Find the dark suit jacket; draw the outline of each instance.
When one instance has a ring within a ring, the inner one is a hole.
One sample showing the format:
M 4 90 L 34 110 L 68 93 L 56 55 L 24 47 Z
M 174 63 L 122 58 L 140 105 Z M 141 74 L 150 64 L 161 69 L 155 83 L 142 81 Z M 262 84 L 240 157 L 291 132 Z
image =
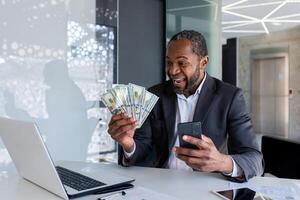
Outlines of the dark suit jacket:
M 227 141 L 228 153 L 243 170 L 246 180 L 256 175 L 261 175 L 263 172 L 262 155 L 260 151 L 252 128 L 251 121 L 247 112 L 245 102 L 243 97 L 242 90 L 212 77 L 207 74 L 207 76 L 201 91 L 196 107 L 193 119 L 193 121 L 202 121 L 202 132 L 207 136 L 211 138 L 219 150 Z M 152 87 L 148 90 L 157 95 L 160 99 L 153 109 L 148 118 L 140 129 L 136 130 L 134 137 L 136 145 L 136 150 L 130 160 L 127 160 L 129 165 L 140 165 L 152 167 L 157 167 L 164 168 L 168 162 L 169 154 L 174 144 L 176 136 L 174 134 L 176 111 L 177 97 L 173 90 L 171 81 L 167 81 L 163 83 Z M 122 164 L 123 154 L 123 150 L 119 150 L 119 163 Z

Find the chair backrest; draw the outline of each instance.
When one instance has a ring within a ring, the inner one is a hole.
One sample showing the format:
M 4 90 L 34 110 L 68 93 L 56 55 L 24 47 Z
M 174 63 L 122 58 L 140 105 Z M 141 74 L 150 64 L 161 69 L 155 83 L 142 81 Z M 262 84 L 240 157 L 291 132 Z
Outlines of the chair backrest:
M 268 136 L 262 136 L 262 152 L 264 157 L 265 165 L 265 173 L 269 173 L 276 176 L 281 178 L 285 178 L 300 179 L 300 143 L 293 142 L 286 139 L 276 138 Z

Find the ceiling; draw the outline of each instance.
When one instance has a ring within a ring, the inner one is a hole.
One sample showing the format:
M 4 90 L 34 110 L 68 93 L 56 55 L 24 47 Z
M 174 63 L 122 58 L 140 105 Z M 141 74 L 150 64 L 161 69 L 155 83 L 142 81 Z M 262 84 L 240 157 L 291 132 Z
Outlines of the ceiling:
M 227 38 L 238 37 L 259 34 L 268 34 L 272 32 L 291 28 L 300 25 L 300 0 L 222 0 L 222 31 L 223 41 Z
M 194 18 L 203 19 L 209 18 L 211 16 L 207 16 L 210 10 L 214 12 L 213 16 L 217 16 L 219 6 L 217 2 L 222 2 L 222 36 L 223 44 L 229 38 L 239 37 L 260 34 L 268 34 L 272 32 L 288 29 L 300 25 L 300 0 L 217 0 L 168 0 L 166 5 L 168 13 Z

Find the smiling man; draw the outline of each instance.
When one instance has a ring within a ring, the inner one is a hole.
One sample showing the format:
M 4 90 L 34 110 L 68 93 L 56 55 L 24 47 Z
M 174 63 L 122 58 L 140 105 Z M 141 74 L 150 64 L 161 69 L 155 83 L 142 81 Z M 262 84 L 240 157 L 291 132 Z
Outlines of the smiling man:
M 219 172 L 228 177 L 240 181 L 246 181 L 251 177 L 263 174 L 263 164 L 262 155 L 258 147 L 252 127 L 250 118 L 246 110 L 245 103 L 241 89 L 235 87 L 210 76 L 205 70 L 209 60 L 205 39 L 201 34 L 195 31 L 182 31 L 172 37 L 167 47 L 166 58 L 166 71 L 170 80 L 150 88 L 149 91 L 160 97 L 158 102 L 141 128 L 136 130 L 136 121 L 123 114 L 113 116 L 110 122 L 108 131 L 112 138 L 122 146 L 119 157 L 119 162 L 125 166 L 135 165 L 197 171 L 212 172 Z M 198 147 L 194 149 L 179 147 L 179 140 L 177 132 L 177 124 L 184 122 L 202 122 L 202 139 L 184 135 L 183 140 Z

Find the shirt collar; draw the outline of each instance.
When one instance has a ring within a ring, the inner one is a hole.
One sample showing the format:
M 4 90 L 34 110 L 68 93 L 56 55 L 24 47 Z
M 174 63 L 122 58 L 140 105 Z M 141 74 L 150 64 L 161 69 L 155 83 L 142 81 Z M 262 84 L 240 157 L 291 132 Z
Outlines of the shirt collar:
M 203 86 L 206 79 L 206 72 L 204 72 L 204 77 L 202 81 L 193 95 L 190 96 L 195 96 L 197 93 L 199 95 L 201 91 Z M 188 99 L 182 94 L 177 94 L 177 97 L 183 99 Z
M 204 72 L 204 77 L 201 83 L 198 87 L 195 93 L 201 94 L 200 93 L 201 91 L 203 86 L 206 79 L 206 72 Z

